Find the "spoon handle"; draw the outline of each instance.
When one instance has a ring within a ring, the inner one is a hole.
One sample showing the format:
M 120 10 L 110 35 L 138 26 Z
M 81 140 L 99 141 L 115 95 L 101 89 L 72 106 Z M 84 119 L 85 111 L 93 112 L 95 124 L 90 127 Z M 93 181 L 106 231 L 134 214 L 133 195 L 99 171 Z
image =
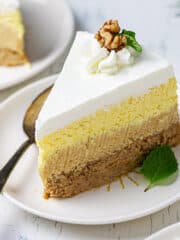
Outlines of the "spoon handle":
M 27 147 L 31 145 L 32 141 L 29 139 L 25 141 L 18 149 L 5 165 L 0 171 L 0 192 L 1 192 L 5 184 L 8 179 L 8 176 L 9 178 L 11 172 L 15 166 L 21 156 L 27 148 Z

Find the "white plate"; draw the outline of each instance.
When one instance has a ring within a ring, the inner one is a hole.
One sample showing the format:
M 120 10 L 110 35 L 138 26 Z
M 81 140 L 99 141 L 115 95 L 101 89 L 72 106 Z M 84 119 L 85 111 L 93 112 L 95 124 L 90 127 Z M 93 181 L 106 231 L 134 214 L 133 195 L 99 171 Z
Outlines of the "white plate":
M 37 171 L 37 148 L 33 144 L 20 160 L 13 172 L 4 190 L 4 195 L 16 205 L 27 211 L 45 218 L 69 223 L 84 224 L 103 224 L 127 221 L 147 215 L 157 211 L 177 201 L 180 197 L 180 177 L 172 184 L 168 186 L 155 187 L 144 194 L 144 190 L 147 183 L 145 179 L 140 175 L 133 173 L 130 175 L 141 185 L 137 186 L 124 177 L 125 189 L 122 189 L 118 181 L 112 184 L 109 193 L 105 186 L 98 189 L 83 193 L 70 199 L 54 199 L 44 200 L 42 196 L 42 186 L 40 178 Z M 26 138 L 22 128 L 22 122 L 25 111 L 33 99 L 44 89 L 54 82 L 57 76 L 52 76 L 33 84 L 32 84 L 16 93 L 3 103 L 0 107 L 0 167 L 2 167 L 16 149 Z M 180 147 L 176 147 L 175 151 L 178 159 L 180 159 Z
M 148 240 L 180 240 L 180 223 L 175 223 L 177 224 L 174 224 L 154 234 L 147 238 L 145 239 Z
M 14 67 L 0 67 L 0 90 L 1 90 L 19 83 L 28 79 L 34 76 L 53 63 L 64 51 L 72 38 L 74 31 L 74 20 L 71 12 L 69 8 L 64 0 L 21 0 L 21 7 L 24 21 L 26 29 L 26 47 L 29 58 L 32 66 L 26 65 Z

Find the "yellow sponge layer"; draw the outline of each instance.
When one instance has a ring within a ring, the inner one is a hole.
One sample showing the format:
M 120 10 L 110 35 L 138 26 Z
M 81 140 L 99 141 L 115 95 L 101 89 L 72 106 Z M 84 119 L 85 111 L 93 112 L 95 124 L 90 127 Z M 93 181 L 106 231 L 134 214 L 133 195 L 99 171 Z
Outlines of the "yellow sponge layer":
M 18 33 L 19 38 L 23 37 L 24 33 L 24 28 L 22 20 L 21 14 L 19 10 L 14 10 L 16 11 L 10 11 L 3 14 L 0 14 L 0 24 L 3 24 L 3 26 L 6 22 L 6 25 L 10 25 L 10 26 L 15 28 Z
M 54 149 L 62 149 L 68 146 L 72 146 L 80 142 L 84 141 L 88 138 L 93 138 L 104 133 L 116 130 L 124 127 L 124 126 L 140 124 L 150 118 L 155 117 L 165 112 L 168 112 L 172 107 L 177 105 L 177 98 L 176 91 L 177 87 L 175 78 L 171 78 L 166 83 L 153 88 L 148 91 L 145 95 L 137 97 L 131 97 L 115 105 L 109 107 L 108 111 L 103 109 L 99 110 L 94 114 L 87 117 L 84 117 L 70 124 L 64 128 L 54 132 L 45 137 L 38 141 L 38 145 L 40 149 L 41 153 L 45 154 L 46 151 L 49 154 L 53 153 Z

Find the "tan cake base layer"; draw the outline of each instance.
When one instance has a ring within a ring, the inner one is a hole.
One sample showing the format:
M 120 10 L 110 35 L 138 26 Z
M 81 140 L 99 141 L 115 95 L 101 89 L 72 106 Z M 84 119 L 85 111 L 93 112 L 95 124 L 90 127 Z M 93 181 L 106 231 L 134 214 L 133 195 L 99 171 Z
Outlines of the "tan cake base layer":
M 140 165 L 144 157 L 150 150 L 159 145 L 164 144 L 168 144 L 175 147 L 179 142 L 179 124 L 173 124 L 171 127 L 154 136 L 150 136 L 144 139 L 141 139 L 135 142 L 130 145 L 123 148 L 101 159 L 97 159 L 96 161 L 89 162 L 81 171 L 75 170 L 71 172 L 64 174 L 54 175 L 49 178 L 48 179 L 45 186 L 45 197 L 57 197 L 62 198 L 71 197 L 82 192 L 107 184 L 117 179 L 120 175 L 124 175 Z
M 26 55 L 25 54 L 21 54 L 17 52 L 8 50 L 9 49 L 0 49 L 0 65 L 3 66 L 15 66 L 22 65 L 26 63 L 28 63 L 28 59 Z

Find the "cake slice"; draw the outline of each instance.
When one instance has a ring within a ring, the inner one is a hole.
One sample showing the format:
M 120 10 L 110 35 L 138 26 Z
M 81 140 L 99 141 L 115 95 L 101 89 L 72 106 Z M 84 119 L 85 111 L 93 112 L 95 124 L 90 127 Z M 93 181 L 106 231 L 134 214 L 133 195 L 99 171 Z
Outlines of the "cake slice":
M 36 123 L 36 139 L 39 150 L 39 158 L 38 162 L 40 175 L 43 181 L 45 193 L 50 197 L 71 197 L 77 194 L 114 181 L 121 175 L 128 173 L 141 164 L 144 156 L 156 146 L 167 144 L 173 146 L 178 143 L 178 128 L 179 124 L 177 100 L 177 85 L 172 66 L 163 58 L 143 48 L 138 44 L 130 46 L 128 39 L 130 35 L 135 39 L 135 33 L 125 30 L 120 34 L 109 31 L 113 35 L 111 41 L 107 40 L 107 29 L 111 29 L 111 23 L 118 25 L 117 21 L 111 21 L 104 24 L 110 26 L 105 28 L 105 35 L 101 28 L 96 36 L 87 32 L 78 32 L 75 39 L 62 71 L 57 80 L 54 87 L 40 113 Z
M 0 65 L 3 66 L 15 66 L 24 64 L 28 62 L 27 56 L 26 56 L 24 48 L 24 33 L 25 31 L 19 6 L 19 1 L 17 0 L 0 0 Z

